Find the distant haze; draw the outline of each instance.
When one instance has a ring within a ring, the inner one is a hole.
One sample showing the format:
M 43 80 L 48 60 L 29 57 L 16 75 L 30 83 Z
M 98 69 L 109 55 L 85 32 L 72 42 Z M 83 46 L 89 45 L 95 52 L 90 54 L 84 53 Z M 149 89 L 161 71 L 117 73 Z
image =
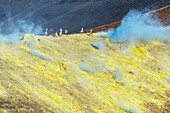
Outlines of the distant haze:
M 71 32 L 75 32 L 79 31 L 82 26 L 86 29 L 93 28 L 98 26 L 115 22 L 120 20 L 130 11 L 128 10 L 135 9 L 142 10 L 146 8 L 153 10 L 164 6 L 169 5 L 169 0 L 0 0 L 0 21 L 3 22 L 8 20 L 9 24 L 11 20 L 13 22 L 20 20 L 27 20 L 32 21 L 36 24 L 40 25 L 44 28 L 55 28 L 59 29 L 61 27 L 64 29 L 68 29 L 70 33 Z

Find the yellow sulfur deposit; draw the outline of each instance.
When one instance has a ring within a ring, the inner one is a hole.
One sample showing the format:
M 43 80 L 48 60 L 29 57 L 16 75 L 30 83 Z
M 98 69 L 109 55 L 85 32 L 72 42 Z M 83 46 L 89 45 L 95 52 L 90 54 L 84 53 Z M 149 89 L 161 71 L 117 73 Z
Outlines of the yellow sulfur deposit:
M 50 112 L 61 113 L 63 112 L 68 113 L 122 113 L 126 112 L 133 113 L 154 113 L 169 112 L 169 104 L 170 61 L 170 44 L 165 44 L 161 41 L 148 41 L 147 43 L 137 42 L 130 45 L 110 42 L 109 39 L 101 38 L 98 34 L 94 34 L 93 37 L 82 34 L 74 34 L 55 38 L 48 36 L 49 37 L 41 36 L 25 35 L 24 40 L 21 40 L 19 45 L 2 43 L 4 44 L 0 48 L 0 112 L 42 112 L 46 113 Z M 98 39 L 98 44 L 103 46 L 97 47 L 95 44 Z

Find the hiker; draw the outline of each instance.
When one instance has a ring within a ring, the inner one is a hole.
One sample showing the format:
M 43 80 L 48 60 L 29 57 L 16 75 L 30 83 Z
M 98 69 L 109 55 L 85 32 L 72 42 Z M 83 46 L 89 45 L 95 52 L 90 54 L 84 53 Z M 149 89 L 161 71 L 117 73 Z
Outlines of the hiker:
M 60 28 L 60 30 L 59 35 L 62 36 L 62 28 Z
M 54 38 L 54 29 L 52 29 L 52 32 L 51 34 Z
M 55 34 L 55 37 L 58 37 L 59 36 L 57 31 Z
M 54 33 L 56 33 L 56 28 L 54 28 Z
M 90 36 L 93 36 L 93 31 L 91 27 L 90 32 Z
M 45 36 L 48 36 L 48 28 L 46 28 L 45 32 Z
M 82 27 L 80 30 L 80 33 L 83 33 L 84 31 L 84 29 Z
M 54 36 L 53 29 L 50 29 L 50 32 L 52 36 Z
M 42 35 L 45 35 L 45 29 L 44 27 Z
M 65 30 L 65 35 L 68 35 L 68 30 Z
M 58 37 L 58 34 L 56 28 L 54 28 L 54 36 L 57 37 Z
M 51 28 L 49 31 L 49 36 L 51 33 Z

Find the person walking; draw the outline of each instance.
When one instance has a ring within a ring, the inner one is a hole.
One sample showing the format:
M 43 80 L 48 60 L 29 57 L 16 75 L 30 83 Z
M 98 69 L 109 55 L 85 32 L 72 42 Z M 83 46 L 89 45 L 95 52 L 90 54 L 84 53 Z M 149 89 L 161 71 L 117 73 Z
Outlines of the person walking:
M 53 37 L 53 29 L 50 29 L 50 33 Z
M 44 27 L 42 35 L 44 36 L 45 34 L 45 29 Z
M 48 36 L 48 28 L 46 28 L 45 32 L 45 36 Z
M 60 28 L 60 32 L 59 35 L 62 36 L 62 28 Z
M 56 31 L 55 36 L 58 37 L 58 33 Z
M 90 36 L 93 36 L 93 31 L 91 27 L 90 32 Z
M 68 30 L 66 28 L 65 33 L 65 35 L 68 35 Z
M 54 33 L 56 33 L 56 28 L 54 28 Z
M 84 28 L 81 28 L 80 31 L 80 33 L 83 33 L 84 32 Z

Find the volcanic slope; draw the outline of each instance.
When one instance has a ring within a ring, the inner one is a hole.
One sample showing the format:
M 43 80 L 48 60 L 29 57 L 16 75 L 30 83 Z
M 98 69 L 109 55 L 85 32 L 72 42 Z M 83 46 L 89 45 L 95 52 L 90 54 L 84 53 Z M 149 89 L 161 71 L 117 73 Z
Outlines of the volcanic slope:
M 29 35 L 25 35 L 24 39 L 18 45 L 1 43 L 0 52 L 0 112 L 36 112 L 34 113 L 43 112 L 45 113 L 50 112 L 86 112 L 90 113 L 95 112 L 131 112 L 138 113 L 142 112 L 153 113 L 169 112 L 169 99 L 170 91 L 169 93 L 170 55 L 170 45 L 166 44 L 161 41 L 150 41 L 146 43 L 138 42 L 132 45 L 111 43 L 107 38 L 101 38 L 98 34 L 94 34 L 94 37 L 83 34 L 76 34 L 56 38 L 50 37 Z

